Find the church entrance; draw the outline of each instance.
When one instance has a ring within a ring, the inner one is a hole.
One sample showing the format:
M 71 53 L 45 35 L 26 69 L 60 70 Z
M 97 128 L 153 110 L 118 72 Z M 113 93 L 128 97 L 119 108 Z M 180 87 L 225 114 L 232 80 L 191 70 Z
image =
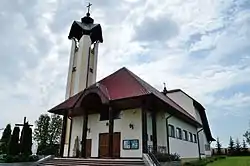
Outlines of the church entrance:
M 108 158 L 109 156 L 109 133 L 100 133 L 99 136 L 99 157 L 102 158 Z M 113 135 L 113 157 L 115 158 L 119 158 L 120 156 L 120 132 L 115 132 Z

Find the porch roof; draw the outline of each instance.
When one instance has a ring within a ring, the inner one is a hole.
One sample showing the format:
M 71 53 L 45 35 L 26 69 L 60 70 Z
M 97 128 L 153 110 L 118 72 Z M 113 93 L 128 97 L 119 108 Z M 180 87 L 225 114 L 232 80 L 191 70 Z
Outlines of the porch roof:
M 173 108 L 177 112 L 174 114 L 179 114 L 190 120 L 197 124 L 202 125 L 197 122 L 193 116 L 192 116 L 186 111 L 172 100 L 168 97 L 153 87 L 133 73 L 124 67 L 117 71 L 101 80 L 97 83 L 84 90 L 64 101 L 64 102 L 49 110 L 52 113 L 63 114 L 63 111 L 75 108 L 76 107 L 80 107 L 83 99 L 88 94 L 94 92 L 98 94 L 102 98 L 102 102 L 108 104 L 106 103 L 118 101 L 126 99 L 142 97 L 147 96 L 154 96 L 166 104 Z

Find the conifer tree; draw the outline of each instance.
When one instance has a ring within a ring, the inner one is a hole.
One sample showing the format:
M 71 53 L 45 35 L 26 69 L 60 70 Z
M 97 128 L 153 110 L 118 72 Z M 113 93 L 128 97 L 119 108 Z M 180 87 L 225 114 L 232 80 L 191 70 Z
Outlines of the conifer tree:
M 32 144 L 32 131 L 28 124 L 29 123 L 25 123 L 22 130 L 21 134 L 20 145 L 20 150 L 21 154 L 28 155 L 29 155 L 33 152 L 31 152 Z
M 248 148 L 245 140 L 243 138 L 242 149 L 243 153 L 247 153 L 248 152 Z
M 229 147 L 229 153 L 232 155 L 235 151 L 235 145 L 234 141 L 230 135 L 230 140 L 229 145 L 228 149 Z
M 241 153 L 241 145 L 238 138 L 236 140 L 235 146 L 235 150 L 238 155 Z
M 11 129 L 11 125 L 9 123 L 4 130 L 2 136 L 1 141 L 0 139 L 1 144 L 0 149 L 0 153 L 7 154 L 8 145 L 11 135 L 11 131 L 12 133 Z
M 216 144 L 217 150 L 217 154 L 220 155 L 221 153 L 221 144 L 219 140 L 219 137 L 217 137 Z
M 15 127 L 13 131 L 13 135 L 12 133 L 11 138 L 8 145 L 8 154 L 11 155 L 18 155 L 20 153 L 19 142 L 19 135 L 20 131 L 19 127 Z

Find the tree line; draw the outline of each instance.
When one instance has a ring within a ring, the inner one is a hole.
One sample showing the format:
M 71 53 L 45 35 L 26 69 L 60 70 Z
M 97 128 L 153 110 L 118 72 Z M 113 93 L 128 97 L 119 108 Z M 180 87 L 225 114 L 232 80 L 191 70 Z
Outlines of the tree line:
M 237 137 L 237 139 L 235 141 L 230 135 L 228 147 L 223 150 L 225 151 L 222 151 L 222 146 L 220 142 L 219 138 L 217 138 L 216 143 L 216 147 L 217 151 L 212 153 L 217 155 L 226 154 L 226 155 L 237 156 L 250 155 L 250 151 L 248 149 L 247 143 L 248 144 L 250 145 L 250 132 L 248 131 L 247 130 L 243 136 L 246 139 L 243 139 L 242 144 Z

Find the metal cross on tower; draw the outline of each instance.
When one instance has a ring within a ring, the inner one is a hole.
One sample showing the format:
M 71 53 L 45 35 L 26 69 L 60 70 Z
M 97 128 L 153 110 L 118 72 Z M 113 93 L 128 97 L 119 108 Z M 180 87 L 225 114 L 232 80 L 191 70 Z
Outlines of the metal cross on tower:
M 90 14 L 89 11 L 90 13 L 90 8 L 92 5 L 90 2 L 87 6 L 88 9 L 87 16 L 90 16 Z

